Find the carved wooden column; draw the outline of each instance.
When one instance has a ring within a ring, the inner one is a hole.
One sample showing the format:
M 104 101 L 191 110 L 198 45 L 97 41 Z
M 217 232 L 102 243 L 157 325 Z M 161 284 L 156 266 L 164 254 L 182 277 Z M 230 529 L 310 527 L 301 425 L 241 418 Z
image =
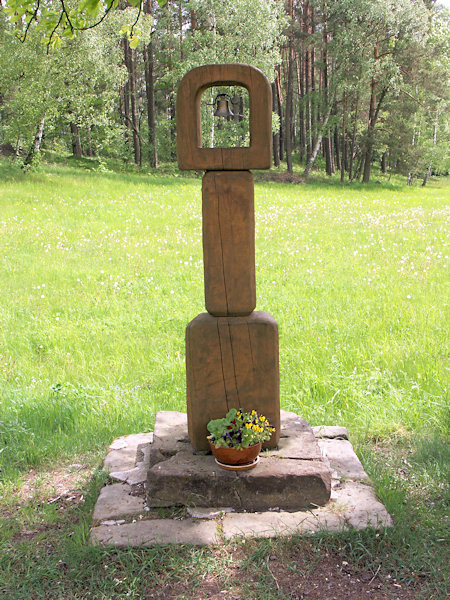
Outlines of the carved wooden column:
M 273 317 L 266 312 L 256 311 L 254 195 L 253 177 L 249 169 L 270 169 L 272 146 L 271 112 L 272 104 L 270 84 L 260 70 L 247 65 L 209 65 L 193 69 L 181 80 L 177 97 L 177 148 L 179 169 L 206 169 L 202 187 L 203 241 L 206 313 L 201 314 L 188 324 L 186 331 L 186 363 L 188 432 L 192 443 L 197 450 L 208 450 L 206 425 L 210 419 L 223 417 L 230 408 L 254 409 L 267 416 L 277 430 L 265 447 L 276 447 L 280 433 L 279 367 L 278 358 L 278 327 Z M 248 89 L 250 104 L 250 146 L 246 148 L 201 148 L 200 100 L 203 90 L 216 85 L 239 85 Z

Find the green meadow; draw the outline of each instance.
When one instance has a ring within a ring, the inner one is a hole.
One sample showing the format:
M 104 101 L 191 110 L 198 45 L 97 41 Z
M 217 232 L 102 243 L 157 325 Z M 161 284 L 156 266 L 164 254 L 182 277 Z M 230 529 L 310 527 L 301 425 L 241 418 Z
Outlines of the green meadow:
M 95 473 L 112 438 L 133 432 L 151 431 L 157 410 L 185 410 L 184 335 L 186 324 L 204 309 L 201 228 L 201 178 L 176 172 L 148 173 L 91 170 L 79 165 L 46 165 L 29 174 L 0 160 L 0 491 L 4 512 L 3 571 L 8 598 L 119 598 L 130 590 L 131 572 L 169 568 L 157 550 L 106 553 L 86 546 L 89 519 L 100 476 Z M 399 179 L 380 178 L 380 183 L 344 185 L 316 177 L 307 186 L 255 181 L 257 309 L 270 312 L 279 323 L 281 408 L 298 412 L 312 424 L 345 425 L 378 493 L 396 518 L 396 527 L 374 543 L 368 533 L 322 538 L 321 547 L 346 555 L 351 564 L 378 566 L 418 594 L 399 598 L 443 598 L 442 546 L 445 493 L 443 485 L 448 474 L 448 399 L 446 392 L 448 361 L 448 279 L 449 185 L 443 180 L 432 181 L 427 187 L 408 187 Z M 17 512 L 21 487 L 31 469 L 47 473 L 57 466 L 82 461 L 95 471 L 84 484 L 87 502 L 60 516 L 36 494 L 22 513 Z M 53 595 L 48 583 L 58 558 L 50 553 L 37 565 L 33 553 L 45 549 L 46 530 L 39 549 L 16 535 L 35 521 L 60 525 L 50 532 L 60 553 L 70 554 L 74 574 L 57 574 L 62 589 Z M 234 546 L 217 555 L 207 550 L 182 550 L 185 573 L 221 572 L 230 566 Z M 120 572 L 128 573 L 127 589 L 92 572 L 83 579 L 83 563 L 101 564 L 110 559 Z M 259 588 L 236 588 L 237 598 L 295 598 L 281 588 Z M 293 551 L 282 542 L 250 542 L 256 567 L 276 548 L 281 554 Z M 167 598 L 203 598 L 195 586 Z M 132 598 L 155 597 L 136 580 Z M 171 549 L 171 569 L 178 581 L 182 572 Z M 25 563 L 31 571 L 31 584 L 22 578 Z M 320 542 L 293 540 L 314 550 Z M 75 530 L 68 547 L 61 534 Z M 224 587 L 231 590 L 234 579 L 228 574 Z M 418 533 L 410 533 L 411 520 L 417 521 Z M 80 581 L 90 594 L 79 591 Z

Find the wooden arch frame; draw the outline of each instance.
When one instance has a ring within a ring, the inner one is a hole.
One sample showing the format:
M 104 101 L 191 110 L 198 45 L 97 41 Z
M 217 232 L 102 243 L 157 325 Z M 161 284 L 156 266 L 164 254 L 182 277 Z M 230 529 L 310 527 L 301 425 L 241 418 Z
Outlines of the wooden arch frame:
M 176 109 L 177 119 L 177 154 L 179 168 L 185 170 L 236 170 L 267 169 L 271 167 L 272 144 L 272 93 L 268 80 L 260 70 L 252 66 L 240 64 L 224 64 L 222 65 L 206 65 L 193 69 L 184 76 L 178 88 Z M 202 94 L 207 88 L 219 85 L 239 85 L 247 89 L 249 94 L 250 108 L 249 128 L 250 132 L 250 147 L 237 148 L 203 148 L 201 144 L 201 127 L 200 102 Z

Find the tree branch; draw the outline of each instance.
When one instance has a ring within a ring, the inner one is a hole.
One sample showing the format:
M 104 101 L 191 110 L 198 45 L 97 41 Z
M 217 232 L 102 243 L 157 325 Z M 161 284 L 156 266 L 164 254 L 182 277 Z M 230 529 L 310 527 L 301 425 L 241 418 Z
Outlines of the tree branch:
M 53 36 L 61 23 L 64 13 L 61 13 L 58 21 L 51 33 L 47 45 L 47 55 L 49 52 L 49 50 L 52 39 Z
M 27 36 L 28 32 L 33 21 L 37 21 L 37 17 L 40 6 L 40 0 L 37 0 L 36 8 L 30 19 L 30 20 L 27 25 L 25 30 L 24 35 L 21 41 L 25 43 Z
M 131 27 L 130 32 L 130 38 L 134 37 L 133 36 L 134 29 L 140 17 L 142 11 L 142 7 L 143 5 L 142 0 L 140 1 L 139 10 L 137 16 L 134 22 Z
M 110 3 L 102 17 L 99 20 L 99 21 L 95 23 L 85 27 L 80 28 L 76 28 L 77 30 L 82 31 L 88 30 L 93 28 L 99 25 L 106 17 L 112 8 L 113 4 L 113 0 L 111 0 Z
M 66 18 L 72 32 L 74 31 L 74 27 L 72 23 L 66 8 L 64 2 L 64 0 L 60 0 L 63 11 L 63 14 L 65 14 Z

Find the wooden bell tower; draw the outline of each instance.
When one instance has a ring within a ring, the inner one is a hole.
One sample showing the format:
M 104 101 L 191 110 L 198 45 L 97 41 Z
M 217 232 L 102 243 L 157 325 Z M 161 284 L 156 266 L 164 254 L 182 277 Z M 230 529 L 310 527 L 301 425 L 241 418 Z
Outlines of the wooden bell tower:
M 208 450 L 206 426 L 209 420 L 223 417 L 230 408 L 254 409 L 266 416 L 276 430 L 265 447 L 271 448 L 277 445 L 280 434 L 278 327 L 274 318 L 266 312 L 256 311 L 254 193 L 253 176 L 249 169 L 270 169 L 272 150 L 272 104 L 270 84 L 261 71 L 247 64 L 205 65 L 191 70 L 181 81 L 177 96 L 177 150 L 179 169 L 206 170 L 202 183 L 203 246 L 206 313 L 201 313 L 188 324 L 186 331 L 186 362 L 188 433 L 196 450 Z M 244 148 L 202 148 L 200 104 L 202 94 L 207 88 L 219 85 L 240 85 L 248 90 L 250 105 L 249 125 L 250 145 Z

